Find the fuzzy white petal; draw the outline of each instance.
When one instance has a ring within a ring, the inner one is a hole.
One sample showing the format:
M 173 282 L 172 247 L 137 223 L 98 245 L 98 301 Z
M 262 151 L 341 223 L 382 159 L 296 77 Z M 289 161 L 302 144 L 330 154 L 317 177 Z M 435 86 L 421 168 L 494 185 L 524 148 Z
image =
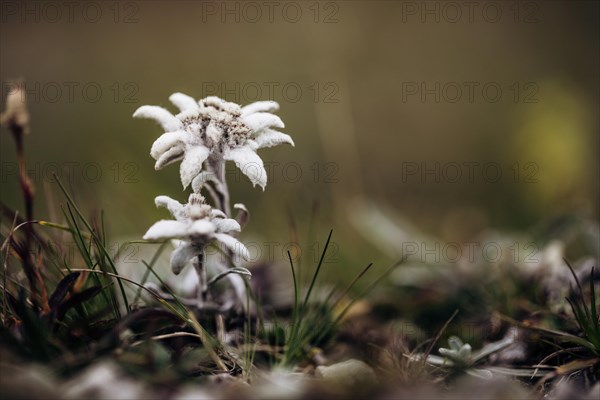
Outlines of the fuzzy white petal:
M 286 143 L 294 146 L 294 142 L 290 136 L 284 133 L 269 129 L 261 131 L 261 132 L 254 140 L 257 144 L 259 148 L 264 148 L 276 146 L 280 144 Z
M 238 210 L 238 212 L 235 218 L 238 223 L 239 223 L 241 227 L 243 227 L 248 223 L 250 216 L 249 212 L 245 205 L 241 203 L 237 203 L 235 204 L 234 204 L 233 208 Z
M 201 101 L 209 107 L 213 107 L 217 109 L 223 110 L 230 113 L 237 113 L 241 112 L 241 108 L 238 104 L 230 102 L 215 96 L 209 96 L 202 100 Z
M 211 222 L 207 220 L 195 220 L 189 227 L 187 232 L 191 235 L 199 235 L 204 236 L 209 235 L 215 232 L 216 226 Z
M 253 186 L 257 184 L 264 190 L 267 183 L 267 174 L 262 159 L 250 148 L 246 146 L 230 149 L 224 154 L 224 159 L 234 161 L 237 167 L 249 178 L 253 185 Z
M 192 181 L 192 188 L 195 193 L 199 193 L 206 183 L 210 181 L 214 181 L 216 178 L 215 179 L 215 174 L 211 171 L 201 171 Z
M 165 152 L 160 156 L 155 164 L 155 170 L 159 170 L 166 166 L 176 162 L 182 159 L 184 155 L 184 149 L 182 145 L 176 145 Z
M 170 259 L 170 263 L 173 273 L 177 275 L 181 272 L 189 260 L 196 256 L 201 252 L 197 249 L 188 242 L 181 242 L 177 248 L 172 252 Z
M 183 128 L 182 122 L 174 116 L 167 110 L 162 107 L 145 105 L 140 107 L 134 112 L 133 117 L 136 118 L 146 118 L 153 119 L 159 123 L 167 132 L 171 131 L 175 131 Z
M 172 216 L 179 220 L 179 216 L 183 212 L 184 206 L 179 202 L 167 196 L 162 195 L 155 198 L 155 203 L 156 207 L 163 207 L 168 209 Z
M 236 220 L 228 218 L 224 218 L 226 219 L 217 219 L 213 220 L 218 232 L 223 233 L 237 232 L 241 231 L 241 229 L 240 225 Z
M 270 127 L 280 128 L 284 128 L 285 126 L 282 120 L 276 115 L 262 112 L 258 112 L 242 117 L 242 119 L 246 125 L 248 125 L 252 130 L 257 131 Z
M 235 203 L 233 207 L 235 209 L 241 210 L 247 213 L 249 213 L 249 212 L 246 206 L 242 203 Z
M 180 176 L 183 187 L 187 188 L 194 178 L 201 172 L 203 163 L 207 158 L 209 154 L 209 149 L 203 146 L 195 146 L 188 149 L 180 166 Z
M 234 255 L 240 256 L 247 261 L 251 260 L 250 259 L 250 254 L 247 248 L 239 241 L 235 238 L 229 235 L 222 233 L 215 233 L 214 235 L 216 239 L 225 245 L 229 249 L 234 253 Z
M 211 218 L 227 218 L 226 214 L 222 211 L 218 209 L 214 209 L 214 207 L 211 211 Z
M 198 110 L 199 108 L 198 104 L 194 98 L 185 94 L 177 92 L 179 93 L 173 93 L 169 98 L 170 101 L 183 112 L 187 110 L 192 109 Z
M 172 220 L 162 220 L 157 222 L 152 226 L 151 226 L 143 237 L 144 240 L 156 240 L 176 238 L 182 238 L 188 236 L 186 225 L 181 222 Z
M 249 147 L 251 149 L 256 152 L 259 148 L 258 144 L 255 141 L 255 140 L 249 138 L 244 144 L 245 147 Z
M 168 132 L 163 134 L 158 138 L 155 141 L 152 146 L 150 154 L 156 160 L 166 151 L 175 146 L 183 144 L 188 135 L 183 131 L 176 131 L 174 132 Z
M 279 104 L 274 101 L 259 101 L 247 105 L 242 108 L 242 117 L 253 113 L 260 112 L 276 112 L 279 108 Z
M 193 108 L 187 109 L 183 111 L 176 115 L 176 119 L 177 118 L 182 121 L 186 119 L 191 119 L 199 117 L 200 113 L 200 109 L 198 105 L 196 104 L 197 108 Z
M 222 108 L 226 103 L 226 101 L 216 96 L 208 96 L 202 100 L 207 106 L 210 106 L 218 108 Z

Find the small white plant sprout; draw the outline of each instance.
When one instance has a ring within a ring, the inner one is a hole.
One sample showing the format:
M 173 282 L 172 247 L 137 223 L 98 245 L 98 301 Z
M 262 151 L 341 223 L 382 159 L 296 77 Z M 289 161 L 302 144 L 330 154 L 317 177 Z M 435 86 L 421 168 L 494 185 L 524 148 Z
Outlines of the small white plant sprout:
M 515 375 L 514 371 L 506 369 L 491 367 L 482 368 L 480 364 L 492 354 L 500 351 L 510 346 L 515 343 L 515 336 L 511 334 L 502 340 L 488 344 L 476 352 L 472 352 L 472 346 L 468 343 L 464 343 L 458 336 L 451 336 L 448 340 L 449 348 L 440 347 L 438 351 L 441 356 L 429 355 L 425 358 L 426 362 L 432 365 L 451 370 L 464 372 L 469 375 L 479 378 L 486 379 L 491 379 L 494 372 L 506 375 Z M 411 357 L 413 361 L 418 361 L 423 360 L 423 355 L 419 354 Z
M 226 161 L 232 161 L 246 175 L 254 186 L 258 185 L 264 190 L 267 183 L 267 176 L 263 161 L 256 153 L 257 149 L 284 144 L 294 145 L 292 137 L 277 130 L 285 127 L 283 121 L 272 112 L 278 111 L 279 105 L 273 101 L 260 101 L 243 106 L 212 96 L 198 101 L 183 93 L 175 93 L 168 98 L 180 111 L 176 116 L 163 107 L 145 105 L 138 108 L 132 115 L 136 118 L 148 118 L 158 122 L 165 131 L 152 145 L 150 154 L 156 161 L 154 169 L 158 170 L 180 161 L 180 178 L 184 190 L 191 186 L 192 190 L 187 203 L 183 204 L 166 196 L 158 196 L 155 200 L 156 206 L 167 208 L 174 219 L 157 221 L 144 235 L 144 240 L 159 241 L 178 239 L 180 243 L 171 255 L 170 262 L 173 273 L 178 274 L 191 262 L 197 272 L 199 283 L 197 294 L 197 302 L 199 309 L 207 306 L 209 286 L 221 277 L 232 274 L 250 275 L 249 271 L 236 265 L 240 261 L 249 259 L 248 249 L 236 238 L 248 219 L 248 211 L 242 203 L 236 203 L 234 207 L 239 212 L 235 220 L 231 218 L 230 198 L 225 171 Z M 230 262 L 218 275 L 208 282 L 205 264 L 205 248 L 212 244 L 221 244 Z M 213 205 L 209 205 L 201 193 L 203 189 L 212 197 Z

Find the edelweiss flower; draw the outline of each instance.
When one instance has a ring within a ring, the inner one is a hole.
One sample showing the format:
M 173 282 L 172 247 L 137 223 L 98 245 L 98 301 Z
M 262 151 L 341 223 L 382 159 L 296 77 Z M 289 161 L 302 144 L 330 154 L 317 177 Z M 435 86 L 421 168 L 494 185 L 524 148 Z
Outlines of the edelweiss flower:
M 264 189 L 267 182 L 267 176 L 262 160 L 256 153 L 259 148 L 270 147 L 285 143 L 295 145 L 290 136 L 272 128 L 284 128 L 284 124 L 280 118 L 272 113 L 280 108 L 275 101 L 259 101 L 243 107 L 213 96 L 201 100 L 197 102 L 191 97 L 181 93 L 175 93 L 169 97 L 170 101 L 182 111 L 174 116 L 167 109 L 157 106 L 142 106 L 135 111 L 134 117 L 155 119 L 167 131 L 155 141 L 151 150 L 151 156 L 157 161 L 155 166 L 157 170 L 165 166 L 181 160 L 180 175 L 184 190 L 197 176 L 200 181 L 194 184 L 194 189 L 201 186 L 206 177 L 200 175 L 204 161 L 232 160 L 251 181 L 253 186 L 257 184 Z
M 175 274 L 179 274 L 188 261 L 201 254 L 205 246 L 216 240 L 232 251 L 234 255 L 249 259 L 249 253 L 247 249 L 242 243 L 232 236 L 232 232 L 240 232 L 240 226 L 237 221 L 227 218 L 222 211 L 214 209 L 204 202 L 204 197 L 198 194 L 191 194 L 188 203 L 183 205 L 177 201 L 166 196 L 159 196 L 154 200 L 157 207 L 161 206 L 168 209 L 175 220 L 162 220 L 155 223 L 146 233 L 143 238 L 147 240 L 181 239 L 181 243 L 173 252 L 170 260 L 171 268 Z

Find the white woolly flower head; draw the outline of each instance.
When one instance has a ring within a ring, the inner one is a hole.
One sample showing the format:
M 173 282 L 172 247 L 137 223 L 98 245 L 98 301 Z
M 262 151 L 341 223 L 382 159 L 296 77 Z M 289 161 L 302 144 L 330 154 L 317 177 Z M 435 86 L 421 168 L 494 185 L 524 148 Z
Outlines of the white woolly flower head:
M 158 122 L 166 132 L 155 141 L 151 149 L 151 155 L 156 161 L 155 168 L 158 169 L 181 160 L 180 173 L 181 180 L 185 189 L 197 177 L 197 181 L 193 186 L 195 191 L 201 187 L 206 177 L 201 174 L 205 160 L 232 160 L 252 182 L 253 186 L 257 184 L 264 189 L 267 182 L 267 177 L 263 162 L 256 152 L 260 148 L 275 146 L 284 143 L 295 145 L 290 136 L 275 129 L 284 129 L 284 124 L 280 118 L 272 113 L 280 108 L 275 101 L 259 101 L 243 107 L 237 104 L 212 96 L 203 99 L 197 102 L 191 97 L 181 93 L 175 93 L 168 98 L 181 112 L 175 116 L 164 108 L 157 106 L 142 106 L 132 115 L 137 118 L 150 118 Z
M 215 241 L 222 244 L 236 256 L 249 260 L 250 255 L 246 247 L 232 235 L 241 230 L 239 223 L 235 220 L 227 218 L 223 212 L 213 208 L 206 203 L 203 196 L 194 193 L 189 196 L 188 203 L 184 205 L 167 196 L 158 196 L 155 200 L 156 206 L 167 208 L 175 220 L 160 220 L 149 228 L 143 238 L 147 240 L 181 239 L 180 245 L 172 252 L 170 263 L 174 273 L 178 275 L 189 261 L 203 252 L 205 246 Z

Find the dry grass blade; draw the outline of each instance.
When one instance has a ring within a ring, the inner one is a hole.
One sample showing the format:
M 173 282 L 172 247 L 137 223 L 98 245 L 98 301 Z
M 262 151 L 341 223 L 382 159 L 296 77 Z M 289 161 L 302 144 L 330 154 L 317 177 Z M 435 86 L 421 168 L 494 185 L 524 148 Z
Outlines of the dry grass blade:
M 215 350 L 214 341 L 201 325 L 191 311 L 188 315 L 190 324 L 194 329 L 197 333 L 204 347 L 213 361 L 221 371 L 226 372 L 229 370 L 218 355 Z
M 3 305 L 2 318 L 3 322 L 6 321 L 6 309 L 7 289 L 6 282 L 7 284 L 8 266 L 8 258 L 10 249 L 9 245 L 10 239 L 15 229 L 18 217 L 18 212 L 15 212 L 10 232 L 5 241 L 2 245 L 1 250 L 5 251 L 5 255 L 3 265 Z
M 537 384 L 538 388 L 542 388 L 547 381 L 563 375 L 565 375 L 588 368 L 592 367 L 599 363 L 600 363 L 600 358 L 590 358 L 592 359 L 578 360 L 572 361 L 566 364 L 564 364 L 558 367 L 553 371 L 542 378 Z
M 422 362 L 425 363 L 427 359 L 428 356 L 430 356 L 434 346 L 439 340 L 448 327 L 451 322 L 456 316 L 458 314 L 459 310 L 455 310 L 448 320 L 445 323 L 442 327 L 437 333 L 433 340 L 432 340 L 425 353 Z

